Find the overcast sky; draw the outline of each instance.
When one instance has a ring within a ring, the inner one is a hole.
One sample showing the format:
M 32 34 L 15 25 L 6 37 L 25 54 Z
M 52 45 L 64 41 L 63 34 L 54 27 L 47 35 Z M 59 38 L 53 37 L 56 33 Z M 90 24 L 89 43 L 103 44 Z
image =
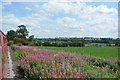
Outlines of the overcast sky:
M 12 29 L 14 30 L 18 29 L 17 25 L 25 25 L 30 33 L 30 35 L 35 35 L 35 37 L 118 37 L 118 3 L 116 2 L 54 2 L 51 1 L 47 2 L 8 2 L 10 3 L 2 2 L 4 3 L 0 4 L 0 8 L 2 9 L 2 31 L 6 33 L 7 31 Z

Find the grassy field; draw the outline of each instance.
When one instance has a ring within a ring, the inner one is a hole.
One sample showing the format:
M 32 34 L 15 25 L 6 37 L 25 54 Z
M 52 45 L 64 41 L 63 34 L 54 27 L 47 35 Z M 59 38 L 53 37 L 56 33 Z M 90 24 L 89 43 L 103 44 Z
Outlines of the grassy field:
M 85 46 L 90 46 L 97 45 L 102 46 L 106 46 L 108 44 L 102 43 L 91 43 L 89 44 L 85 44 Z M 111 44 L 113 46 L 116 44 Z
M 68 52 L 79 53 L 81 54 L 86 53 L 96 56 L 101 57 L 118 57 L 118 47 L 40 47 L 40 49 L 45 49 L 52 50 L 56 50 L 60 51 L 60 50 Z

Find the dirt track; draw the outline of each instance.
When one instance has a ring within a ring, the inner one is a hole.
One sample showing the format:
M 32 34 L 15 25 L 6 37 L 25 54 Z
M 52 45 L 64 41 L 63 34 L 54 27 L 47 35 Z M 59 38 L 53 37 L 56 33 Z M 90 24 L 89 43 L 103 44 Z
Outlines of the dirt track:
M 24 76 L 23 71 L 20 70 L 20 66 L 19 62 L 16 58 L 12 49 L 9 48 L 9 53 L 8 60 L 9 64 L 8 65 L 8 69 L 7 78 L 13 78 L 15 80 L 24 80 L 23 74 Z

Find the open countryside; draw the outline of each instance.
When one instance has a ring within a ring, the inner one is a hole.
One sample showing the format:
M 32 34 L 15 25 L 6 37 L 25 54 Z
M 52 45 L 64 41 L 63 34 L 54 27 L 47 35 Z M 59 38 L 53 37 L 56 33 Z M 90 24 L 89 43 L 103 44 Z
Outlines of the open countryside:
M 2 5 L 0 3 L 0 7 L 2 10 L 2 28 L 0 28 L 0 79 L 30 80 L 47 80 L 57 80 L 68 79 L 66 80 L 73 79 L 88 80 L 107 79 L 116 80 L 120 79 L 120 58 L 119 54 L 120 46 L 120 39 L 118 36 L 118 6 L 119 6 L 118 2 L 77 2 L 79 1 L 73 2 L 52 2 L 51 0 L 46 2 L 11 2 L 3 2 Z

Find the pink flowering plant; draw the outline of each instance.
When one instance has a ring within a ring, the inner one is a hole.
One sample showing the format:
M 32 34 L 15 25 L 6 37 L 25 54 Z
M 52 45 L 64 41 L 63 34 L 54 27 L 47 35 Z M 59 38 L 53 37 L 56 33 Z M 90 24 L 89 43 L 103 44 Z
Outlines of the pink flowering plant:
M 81 55 L 79 54 L 74 53 L 70 53 L 62 51 L 44 50 L 39 50 L 39 48 L 30 46 L 20 46 L 14 45 L 15 49 L 16 47 L 15 52 L 16 56 L 20 61 L 20 65 L 22 69 L 23 69 L 25 74 L 25 78 L 114 78 L 118 77 L 119 73 L 119 65 L 116 63 L 118 62 L 117 59 L 102 58 L 96 57 L 86 54 Z

